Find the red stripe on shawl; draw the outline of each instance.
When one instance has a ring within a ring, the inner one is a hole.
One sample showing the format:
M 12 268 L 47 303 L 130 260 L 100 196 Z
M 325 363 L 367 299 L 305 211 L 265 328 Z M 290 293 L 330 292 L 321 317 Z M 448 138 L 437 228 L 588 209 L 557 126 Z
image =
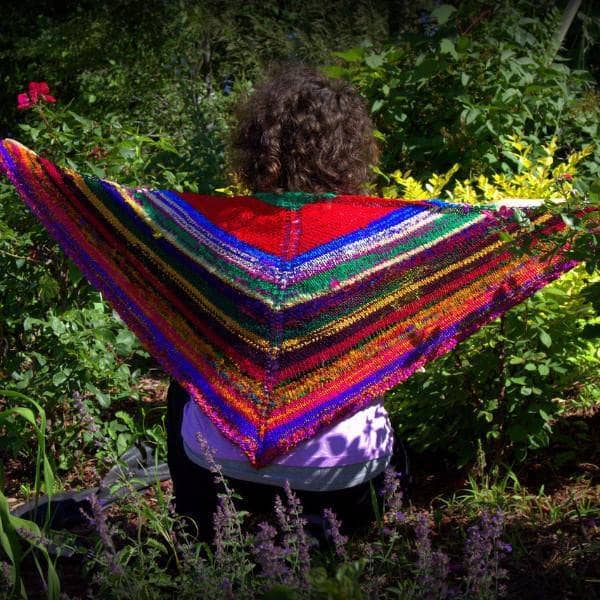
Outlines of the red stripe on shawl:
M 403 201 L 366 197 L 339 196 L 333 199 L 306 204 L 296 211 L 272 205 L 257 198 L 249 197 L 217 197 L 184 192 L 178 194 L 187 202 L 217 226 L 240 240 L 261 250 L 285 259 L 290 259 L 306 251 L 355 231 L 407 204 Z M 292 255 L 285 254 L 291 248 L 286 236 L 288 235 L 290 212 L 295 213 L 296 221 L 301 223 Z M 359 201 L 365 204 L 359 209 L 353 206 L 351 214 L 343 214 L 343 204 L 350 201 L 355 205 Z M 417 202 L 408 202 L 408 204 L 420 204 Z

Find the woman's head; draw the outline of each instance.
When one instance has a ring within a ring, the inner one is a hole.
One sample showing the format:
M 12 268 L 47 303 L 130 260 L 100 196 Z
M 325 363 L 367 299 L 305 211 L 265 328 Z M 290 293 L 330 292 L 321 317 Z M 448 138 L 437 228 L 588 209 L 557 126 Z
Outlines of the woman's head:
M 287 191 L 361 193 L 371 174 L 370 166 L 377 162 L 378 152 L 371 121 L 364 103 L 355 90 L 345 82 L 328 78 L 311 68 L 304 66 L 294 66 L 280 69 L 274 73 L 240 104 L 236 113 L 237 122 L 231 140 L 232 167 L 243 183 L 253 191 L 283 192 Z

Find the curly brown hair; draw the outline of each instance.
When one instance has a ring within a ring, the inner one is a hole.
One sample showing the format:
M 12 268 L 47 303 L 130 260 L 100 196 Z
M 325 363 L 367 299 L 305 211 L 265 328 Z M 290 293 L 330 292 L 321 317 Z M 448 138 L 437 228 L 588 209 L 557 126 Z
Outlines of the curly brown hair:
M 232 170 L 250 190 L 257 192 L 272 192 L 301 191 L 314 193 L 331 192 L 350 194 L 362 193 L 371 176 L 370 166 L 377 163 L 379 151 L 373 132 L 373 126 L 364 102 L 353 87 L 342 80 L 328 78 L 313 68 L 303 65 L 288 65 L 272 70 L 268 78 L 238 105 L 234 115 L 236 122 L 230 140 L 230 158 Z

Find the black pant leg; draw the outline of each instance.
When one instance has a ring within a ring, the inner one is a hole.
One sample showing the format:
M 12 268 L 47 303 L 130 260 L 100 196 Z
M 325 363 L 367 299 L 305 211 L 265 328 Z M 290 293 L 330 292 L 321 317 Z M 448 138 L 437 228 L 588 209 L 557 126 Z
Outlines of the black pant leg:
M 189 399 L 189 395 L 175 380 L 171 380 L 167 395 L 167 416 L 166 423 L 167 433 L 168 463 L 172 481 L 176 513 L 194 518 L 200 527 L 203 522 L 212 533 L 212 518 L 217 507 L 219 493 L 225 491 L 215 483 L 215 474 L 191 461 L 185 452 L 181 431 L 184 408 Z M 236 501 L 236 506 L 253 514 L 268 514 L 272 512 L 276 493 L 284 491 L 273 486 L 229 478 L 225 478 L 228 486 L 242 498 Z
M 172 379 L 167 392 L 167 416 L 166 420 L 168 456 L 167 460 L 172 481 L 176 512 L 181 515 L 191 517 L 195 520 L 201 532 L 201 538 L 210 538 L 212 531 L 212 517 L 217 507 L 217 490 L 212 473 L 189 460 L 184 450 L 181 428 L 184 407 L 188 400 L 188 394 L 176 381 Z

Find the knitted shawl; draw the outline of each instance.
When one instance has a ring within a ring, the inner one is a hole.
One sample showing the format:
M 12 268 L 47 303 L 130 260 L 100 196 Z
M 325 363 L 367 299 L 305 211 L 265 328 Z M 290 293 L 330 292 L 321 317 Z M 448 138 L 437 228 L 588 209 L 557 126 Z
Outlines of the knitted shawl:
M 239 446 L 253 465 L 260 468 L 325 428 L 365 407 L 412 373 L 577 264 L 565 251 L 553 252 L 544 236 L 564 228 L 562 218 L 539 206 L 520 209 L 536 226 L 527 255 L 510 252 L 504 231 L 518 240 L 525 236 L 512 208 L 444 202 L 436 199 L 417 201 L 350 195 L 292 193 L 226 197 L 141 188 L 133 189 L 56 166 L 12 139 L 0 140 L 0 171 L 6 174 L 30 209 L 94 287 L 98 289 L 162 367 L 180 383 L 225 437 Z

